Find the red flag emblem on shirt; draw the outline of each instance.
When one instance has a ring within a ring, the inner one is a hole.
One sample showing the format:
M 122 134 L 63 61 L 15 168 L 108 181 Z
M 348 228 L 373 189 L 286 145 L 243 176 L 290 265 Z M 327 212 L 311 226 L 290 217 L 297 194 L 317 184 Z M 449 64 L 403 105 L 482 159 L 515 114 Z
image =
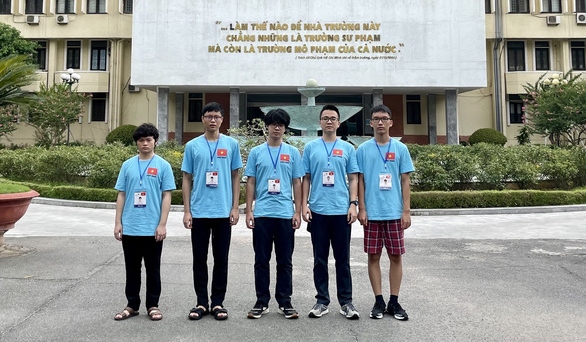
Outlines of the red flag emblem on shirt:
M 386 160 L 391 161 L 395 161 L 395 153 L 393 152 L 388 152 L 386 155 Z
M 280 157 L 280 161 L 285 162 L 289 162 L 290 160 L 290 155 L 288 154 L 281 154 Z
M 334 149 L 332 154 L 335 156 L 343 156 L 343 150 L 338 149 Z
M 220 157 L 227 157 L 227 149 L 218 149 L 217 152 L 217 156 Z
M 157 176 L 158 170 L 159 169 L 155 168 L 149 167 L 147 171 L 147 174 L 151 176 Z

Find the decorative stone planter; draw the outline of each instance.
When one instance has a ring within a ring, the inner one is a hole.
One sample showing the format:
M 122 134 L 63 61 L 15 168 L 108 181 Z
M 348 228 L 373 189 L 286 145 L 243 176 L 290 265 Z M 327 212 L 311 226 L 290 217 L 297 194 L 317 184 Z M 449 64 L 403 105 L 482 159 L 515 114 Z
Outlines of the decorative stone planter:
M 0 246 L 4 246 L 4 233 L 15 226 L 15 223 L 25 214 L 32 199 L 33 198 L 39 196 L 39 193 L 31 189 L 30 191 L 21 193 L 0 194 Z

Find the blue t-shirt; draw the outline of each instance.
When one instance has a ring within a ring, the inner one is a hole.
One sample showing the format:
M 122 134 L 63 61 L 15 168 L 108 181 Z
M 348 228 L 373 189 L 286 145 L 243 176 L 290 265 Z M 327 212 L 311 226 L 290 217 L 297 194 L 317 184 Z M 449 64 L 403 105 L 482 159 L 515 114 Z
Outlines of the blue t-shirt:
M 294 209 L 292 199 L 293 192 L 292 187 L 294 178 L 300 178 L 304 175 L 300 153 L 296 148 L 286 143 L 282 143 L 281 147 L 270 147 L 266 142 L 261 145 L 255 147 L 250 151 L 246 166 L 244 175 L 250 177 L 255 177 L 256 184 L 255 193 L 255 200 L 254 217 L 265 217 L 291 219 L 294 214 Z M 275 178 L 279 181 L 280 192 L 276 194 L 269 194 L 269 180 L 273 180 L 272 185 L 275 185 Z M 276 164 L 276 174 L 274 171 Z
M 138 156 L 132 157 L 124 162 L 118 176 L 115 189 L 125 193 L 125 200 L 122 218 L 123 234 L 134 236 L 154 236 L 161 217 L 162 199 L 162 192 L 176 189 L 175 183 L 171 166 L 167 161 L 155 154 L 151 160 L 139 160 Z
M 347 215 L 349 204 L 349 191 L 346 174 L 358 173 L 359 170 L 356 159 L 356 153 L 354 147 L 346 141 L 338 139 L 334 142 L 324 142 L 322 138 L 318 138 L 306 144 L 303 153 L 303 164 L 305 173 L 311 175 L 311 184 L 309 200 L 309 204 L 311 211 L 324 215 Z M 333 177 L 333 187 L 328 179 L 324 181 L 323 177 Z
M 233 202 L 232 183 L 232 171 L 242 167 L 242 161 L 238 142 L 234 138 L 220 134 L 219 139 L 214 142 L 208 142 L 204 135 L 194 138 L 185 145 L 184 155 L 181 170 L 192 175 L 193 179 L 192 189 L 190 197 L 190 206 L 192 218 L 225 218 L 229 217 Z M 206 184 L 206 172 L 213 172 L 207 176 L 217 178 L 213 181 L 218 183 L 213 187 Z
M 411 157 L 406 145 L 397 140 L 392 139 L 385 145 L 379 147 L 374 138 L 361 144 L 357 150 L 357 161 L 360 171 L 364 175 L 365 193 L 365 201 L 367 216 L 368 220 L 387 220 L 400 219 L 403 211 L 403 200 L 400 174 L 413 172 L 414 168 Z M 387 180 L 380 178 L 381 174 L 390 174 L 391 178 Z M 390 190 L 381 190 L 381 188 L 387 188 L 390 184 Z

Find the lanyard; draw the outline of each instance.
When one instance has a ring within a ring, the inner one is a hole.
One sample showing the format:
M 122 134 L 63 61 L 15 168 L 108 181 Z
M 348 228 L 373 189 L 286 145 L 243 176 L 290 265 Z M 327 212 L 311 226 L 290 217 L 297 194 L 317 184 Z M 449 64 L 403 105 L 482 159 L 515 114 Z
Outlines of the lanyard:
M 145 173 L 150 165 L 150 164 L 154 158 L 154 154 L 153 156 L 149 161 L 145 169 L 141 172 L 140 167 L 140 159 L 137 155 L 137 158 L 139 174 L 140 185 L 142 186 L 142 181 Z
M 387 158 L 389 151 L 390 153 L 391 141 L 392 139 L 389 140 L 387 152 L 383 157 L 382 151 L 381 151 L 379 146 L 375 139 L 373 139 L 373 141 L 377 147 L 378 151 L 382 158 L 385 170 L 387 169 Z
M 327 146 L 326 143 L 322 137 L 322 141 L 327 154 L 328 160 L 328 166 L 330 166 L 330 161 L 331 155 L 333 151 L 338 140 L 338 139 L 335 140 L 331 150 L 328 152 Z
M 275 159 L 273 159 L 271 152 L 270 148 L 267 142 L 267 147 L 269 154 L 270 158 L 274 168 L 274 173 L 276 176 L 277 164 L 278 160 L 279 162 L 279 158 L 282 146 L 282 142 L 281 145 L 279 147 L 278 153 Z
M 204 140 L 206 141 L 210 154 L 210 165 L 213 166 L 214 162 L 214 157 L 216 153 L 217 148 L 219 144 L 219 141 L 221 137 L 221 134 L 220 134 L 216 143 L 214 150 L 212 151 L 211 147 L 208 141 L 204 135 Z

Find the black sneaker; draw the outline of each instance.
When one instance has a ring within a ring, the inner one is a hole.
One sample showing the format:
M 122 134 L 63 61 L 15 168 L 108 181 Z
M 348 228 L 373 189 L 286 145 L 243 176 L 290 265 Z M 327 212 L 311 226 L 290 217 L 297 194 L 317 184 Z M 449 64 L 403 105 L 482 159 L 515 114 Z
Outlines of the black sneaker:
M 385 303 L 383 302 L 375 302 L 375 303 L 370 313 L 370 318 L 376 319 L 380 319 L 384 317 L 383 316 L 385 311 Z
M 269 313 L 269 309 L 265 304 L 258 302 L 256 302 L 253 308 L 248 312 L 247 317 L 247 318 L 252 319 L 256 319 L 261 318 L 263 314 L 265 314 Z
M 278 312 L 279 313 L 285 316 L 286 319 L 297 319 L 299 316 L 298 312 L 294 309 L 290 303 L 287 304 L 279 307 Z
M 408 320 L 408 316 L 406 312 L 401 306 L 399 303 L 396 304 L 392 304 L 390 302 L 387 308 L 387 313 L 393 316 L 395 319 L 400 320 L 406 321 Z

